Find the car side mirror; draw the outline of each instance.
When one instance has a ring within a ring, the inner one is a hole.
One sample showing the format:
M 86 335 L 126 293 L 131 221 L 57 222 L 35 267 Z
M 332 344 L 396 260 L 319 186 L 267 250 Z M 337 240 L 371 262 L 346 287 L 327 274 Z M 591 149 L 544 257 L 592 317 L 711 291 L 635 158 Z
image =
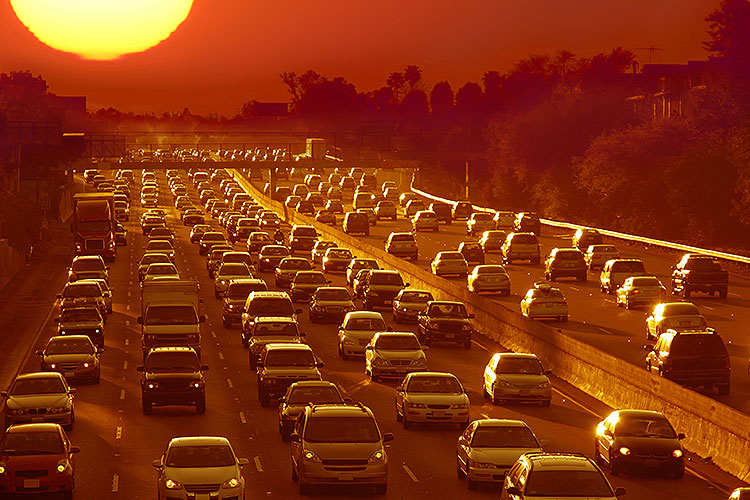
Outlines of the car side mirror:
M 37 355 L 43 356 L 44 353 L 43 350 L 36 350 L 35 353 Z
M 58 299 L 62 299 L 62 294 L 57 294 L 56 297 Z
M 138 316 L 137 319 L 137 323 L 139 324 L 143 324 L 144 322 L 144 320 L 142 316 Z
M 318 361 L 316 364 L 316 367 L 324 367 L 325 365 L 326 364 L 322 361 Z
M 99 354 L 100 354 L 104 352 L 105 350 L 105 348 L 103 347 L 99 347 L 99 349 L 98 347 L 96 351 L 98 355 Z
M 686 435 L 683 433 L 678 433 L 677 438 L 678 440 L 682 440 L 686 438 Z
M 429 346 L 425 345 L 421 345 L 421 350 L 424 351 L 429 350 Z
M 393 331 L 393 327 L 389 326 L 386 329 L 386 331 L 391 332 Z
M 104 292 L 103 295 L 105 297 L 111 297 L 111 293 L 109 292 Z
M 344 403 L 353 403 L 353 399 L 350 397 L 347 397 L 343 398 Z
M 521 493 L 520 489 L 514 486 L 511 486 L 507 488 L 506 493 L 508 493 L 508 495 L 520 496 L 522 494 Z
M 470 318 L 470 319 L 475 317 L 476 316 L 472 313 L 473 314 L 468 314 L 468 318 Z
M 546 375 L 551 375 L 552 373 L 552 371 L 550 370 L 545 370 L 544 373 Z
M 209 366 L 207 365 L 201 365 L 201 370 L 203 371 L 205 371 L 209 370 Z
M 162 469 L 162 465 L 161 460 L 155 460 L 152 462 L 152 466 L 158 469 Z
M 69 394 L 73 394 L 77 393 L 77 388 L 69 388 L 68 394 L 69 392 Z
M 384 443 L 387 442 L 393 441 L 394 437 L 395 436 L 391 433 L 384 433 L 382 436 L 382 440 Z
M 141 365 L 136 367 L 136 371 L 142 372 L 146 370 L 145 369 L 143 365 Z
M 71 446 L 69 450 L 69 453 L 73 454 L 75 453 L 79 453 L 80 451 L 80 447 L 76 446 Z
M 299 332 L 299 337 L 305 337 L 307 336 L 306 332 Z
M 249 459 L 245 458 L 238 458 L 238 460 L 237 462 L 239 466 L 243 466 L 249 464 Z
M 199 317 L 199 321 L 200 323 L 204 323 L 206 320 L 206 316 L 204 315 L 200 315 Z
M 625 488 L 621 487 L 617 487 L 615 491 L 615 496 L 618 497 L 623 496 L 627 493 L 626 492 Z
M 404 288 L 409 287 L 412 285 L 409 283 L 405 283 L 404 286 Z
M 57 323 L 61 322 L 60 321 L 60 318 L 58 317 L 56 318 L 54 318 L 54 322 Z
M 290 435 L 290 440 L 293 442 L 300 442 L 300 437 L 298 433 L 294 432 Z

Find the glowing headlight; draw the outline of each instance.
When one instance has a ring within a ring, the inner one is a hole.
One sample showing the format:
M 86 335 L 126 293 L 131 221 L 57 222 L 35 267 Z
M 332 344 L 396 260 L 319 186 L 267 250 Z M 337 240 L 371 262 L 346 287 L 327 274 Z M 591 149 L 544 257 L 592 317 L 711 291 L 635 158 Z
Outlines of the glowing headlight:
M 151 382 L 147 384 L 147 388 L 149 389 L 153 389 L 158 388 L 158 383 L 156 382 Z
M 381 461 L 385 458 L 385 452 L 382 450 L 378 450 L 373 453 L 369 459 L 370 462 L 374 462 Z
M 426 405 L 423 403 L 407 402 L 406 405 L 409 408 L 426 408 Z
M 676 449 L 672 452 L 672 456 L 675 458 L 679 458 L 683 456 L 683 452 L 681 450 L 677 449 Z
M 6 470 L 4 466 L 0 466 L 0 475 L 5 474 Z
M 48 366 L 52 369 L 55 369 L 56 368 L 56 364 L 52 363 Z
M 629 448 L 625 447 L 621 447 L 619 450 L 619 453 L 624 456 L 626 456 L 630 454 L 631 452 Z
M 303 454 L 303 458 L 306 460 L 314 462 L 320 462 L 320 459 L 314 452 L 310 451 L 305 451 Z
M 58 473 L 64 473 L 67 468 L 66 464 L 62 463 L 58 464 L 56 469 Z
M 167 479 L 165 483 L 166 488 L 172 490 L 177 490 L 182 489 L 182 485 L 178 482 L 175 481 L 171 479 Z
M 426 366 L 426 359 L 424 358 L 416 358 L 418 359 L 414 359 L 411 363 L 412 366 Z
M 537 386 L 540 388 L 548 388 L 550 385 L 549 381 L 543 381 Z
M 223 488 L 235 488 L 239 486 L 240 485 L 240 481 L 236 478 L 233 477 L 225 481 L 221 486 Z
M 469 458 L 468 463 L 469 467 L 476 468 L 495 468 L 495 465 L 492 463 L 477 462 Z
M 87 362 L 84 362 L 83 365 L 84 368 L 87 368 L 91 365 Z
M 468 403 L 461 403 L 459 404 L 454 404 L 450 407 L 453 409 L 467 409 L 468 407 Z

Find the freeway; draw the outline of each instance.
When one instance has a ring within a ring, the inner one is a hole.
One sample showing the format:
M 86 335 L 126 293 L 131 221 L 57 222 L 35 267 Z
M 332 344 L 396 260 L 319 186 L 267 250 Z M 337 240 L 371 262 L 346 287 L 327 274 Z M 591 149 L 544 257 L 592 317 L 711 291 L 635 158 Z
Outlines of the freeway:
M 139 288 L 135 263 L 140 258 L 146 240 L 137 224 L 141 209 L 132 206 L 127 247 L 121 247 L 117 261 L 111 265 L 110 278 L 114 293 L 114 310 L 107 320 L 101 384 L 77 387 L 75 428 L 70 433 L 71 441 L 83 449 L 76 457 L 76 498 L 121 498 L 131 500 L 154 498 L 156 474 L 150 463 L 159 457 L 171 437 L 190 435 L 221 435 L 229 438 L 239 456 L 249 458 L 250 463 L 244 470 L 247 498 L 273 497 L 288 498 L 297 496 L 295 484 L 291 480 L 289 445 L 278 437 L 276 408 L 260 408 L 254 374 L 248 367 L 247 351 L 241 345 L 238 327 L 227 329 L 222 326 L 220 302 L 212 296 L 213 283 L 206 274 L 205 259 L 188 239 L 188 228 L 182 226 L 176 213 L 162 193 L 162 206 L 168 210 L 168 225 L 176 234 L 177 266 L 183 276 L 199 280 L 207 318 L 202 343 L 202 361 L 211 367 L 207 374 L 207 413 L 198 416 L 192 407 L 156 408 L 151 416 L 142 415 L 137 367 L 141 360 L 139 329 L 136 320 L 139 309 Z M 354 399 L 371 407 L 383 432 L 393 432 L 396 438 L 388 447 L 390 466 L 389 488 L 386 498 L 416 499 L 439 498 L 496 498 L 497 488 L 489 487 L 470 492 L 455 474 L 455 444 L 460 431 L 454 427 L 421 427 L 405 430 L 394 419 L 394 382 L 372 383 L 363 373 L 363 360 L 341 361 L 336 354 L 336 324 L 311 324 L 304 304 L 300 324 L 316 354 L 325 362 L 324 377 L 339 384 Z M 470 394 L 472 418 L 516 418 L 525 420 L 550 451 L 592 453 L 594 427 L 605 410 L 587 405 L 557 380 L 551 407 L 525 406 L 494 406 L 480 396 L 480 377 L 488 358 L 501 347 L 480 337 L 471 350 L 436 345 L 427 352 L 430 369 L 456 373 Z M 689 472 L 682 481 L 640 475 L 609 477 L 614 485 L 628 488 L 627 498 L 665 500 L 696 498 L 711 500 L 726 498 L 726 493 Z M 363 490 L 325 488 L 312 492 L 315 497 L 361 498 Z M 54 322 L 46 323 L 36 346 L 41 349 L 45 339 L 54 334 Z M 31 356 L 21 371 L 35 371 L 39 369 L 38 358 Z M 342 274 L 330 274 L 334 286 L 344 283 Z M 159 177 L 163 193 L 168 193 L 163 176 Z M 259 274 L 272 285 L 271 273 Z M 398 330 L 406 327 L 392 324 Z
M 599 271 L 588 273 L 587 282 L 579 282 L 566 277 L 558 280 L 557 285 L 567 297 L 570 313 L 568 322 L 549 322 L 550 326 L 562 334 L 568 335 L 638 366 L 643 366 L 645 361 L 643 346 L 647 343 L 645 333 L 645 321 L 648 313 L 645 308 L 627 310 L 616 306 L 614 296 L 599 292 Z M 698 293 L 693 295 L 690 300 L 697 305 L 709 324 L 719 332 L 727 345 L 732 365 L 732 387 L 729 395 L 721 396 L 715 391 L 700 389 L 702 393 L 746 413 L 750 413 L 750 380 L 747 361 L 750 357 L 750 343 L 745 326 L 750 320 L 750 278 L 732 273 L 730 280 L 729 297 L 725 300 Z M 511 296 L 484 296 L 515 311 L 520 311 L 519 304 L 528 289 L 537 281 L 544 279 L 543 259 L 554 247 L 571 247 L 572 231 L 544 226 L 539 239 L 543 264 L 514 263 L 505 267 L 511 276 Z M 420 232 L 416 234 L 419 250 L 419 261 L 414 263 L 430 273 L 430 261 L 439 251 L 456 249 L 461 241 L 476 241 L 478 237 L 467 236 L 465 221 L 455 221 L 449 225 L 441 224 L 438 233 Z M 647 248 L 641 245 L 605 239 L 607 243 L 615 243 L 623 258 L 642 258 L 648 272 L 655 274 L 670 289 L 671 266 L 677 262 L 682 254 L 661 248 Z M 393 231 L 412 231 L 411 222 L 400 211 L 397 221 L 380 220 L 363 239 L 374 246 L 382 248 L 385 239 Z M 392 174 L 380 172 L 378 181 L 391 180 L 398 182 L 404 180 Z M 501 263 L 499 254 L 488 254 L 487 263 Z M 464 282 L 453 275 L 444 279 Z M 401 191 L 409 191 L 408 185 L 401 184 Z M 681 301 L 678 296 L 667 300 Z

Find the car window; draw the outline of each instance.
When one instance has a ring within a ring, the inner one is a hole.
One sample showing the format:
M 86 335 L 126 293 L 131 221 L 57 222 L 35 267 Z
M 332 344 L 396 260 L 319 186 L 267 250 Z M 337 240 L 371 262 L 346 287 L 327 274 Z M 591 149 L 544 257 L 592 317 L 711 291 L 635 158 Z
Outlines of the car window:
M 528 374 L 539 375 L 543 374 L 543 370 L 540 361 L 534 358 L 523 358 L 501 357 L 497 367 L 496 373 L 501 374 Z
M 7 456 L 62 454 L 64 451 L 64 445 L 58 432 L 16 432 L 6 434 L 2 447 L 2 454 Z
M 16 396 L 34 394 L 52 394 L 65 393 L 66 389 L 62 381 L 57 377 L 47 377 L 43 378 L 28 378 L 16 380 L 10 392 L 11 395 Z
M 407 241 L 411 242 L 415 241 L 413 236 L 410 234 L 393 234 L 391 237 L 391 241 Z
M 243 263 L 225 263 L 220 267 L 218 274 L 221 275 L 246 276 L 250 276 L 251 274 L 247 265 Z
M 698 315 L 700 314 L 697 308 L 693 303 L 672 303 L 664 306 L 662 314 L 664 316 L 693 315 Z
M 408 335 L 383 335 L 378 338 L 375 346 L 377 349 L 392 350 L 411 350 L 420 349 L 419 342 L 415 336 Z
M 537 240 L 535 236 L 530 234 L 516 234 L 512 239 L 513 244 L 536 244 Z
M 324 275 L 316 272 L 310 273 L 301 272 L 296 274 L 294 282 L 298 284 L 300 283 L 309 284 L 325 284 L 327 281 Z
M 432 294 L 428 292 L 404 292 L 401 296 L 401 301 L 406 302 L 418 302 L 425 303 L 429 301 L 434 300 Z
M 429 377 L 426 376 L 422 377 L 412 377 L 406 389 L 410 393 L 431 393 L 458 394 L 464 393 L 461 386 L 456 378 L 443 376 Z
M 101 288 L 96 284 L 92 283 L 90 284 L 77 284 L 67 285 L 64 290 L 62 294 L 64 298 L 85 297 L 97 297 L 101 296 Z
M 658 278 L 652 277 L 635 277 L 630 279 L 633 286 L 660 286 L 661 284 Z
M 286 247 L 276 246 L 272 247 L 264 247 L 261 251 L 263 255 L 268 256 L 282 256 L 290 254 Z
M 375 421 L 370 417 L 359 417 L 347 416 L 345 417 L 317 417 L 308 419 L 305 429 L 304 440 L 311 442 L 362 443 L 374 443 L 380 441 L 380 435 Z
M 479 426 L 475 432 L 470 445 L 474 448 L 532 448 L 539 447 L 539 444 L 530 430 L 524 427 Z
M 672 341 L 670 351 L 672 355 L 681 356 L 685 356 L 722 355 L 727 353 L 726 349 L 719 335 L 713 334 L 685 334 L 676 336 Z
M 324 301 L 347 301 L 352 299 L 347 289 L 319 289 L 315 296 L 317 300 Z
M 295 259 L 293 260 L 286 260 L 280 263 L 279 268 L 282 269 L 305 270 L 312 268 L 310 264 L 307 260 Z
M 314 365 L 315 361 L 313 353 L 309 350 L 291 349 L 279 349 L 275 350 L 270 350 L 267 354 L 265 360 L 265 366 L 269 367 L 278 366 L 305 366 L 309 367 Z
M 56 339 L 50 341 L 45 351 L 45 355 L 72 354 L 94 354 L 95 349 L 91 342 L 83 339 L 79 340 L 69 339 Z
M 619 261 L 612 264 L 611 272 L 622 272 L 626 273 L 641 272 L 645 272 L 645 267 L 642 261 Z
M 616 422 L 615 433 L 616 436 L 649 437 L 664 438 L 676 438 L 675 432 L 667 420 L 662 418 L 634 417 L 629 417 L 625 419 L 621 418 Z
M 231 449 L 227 446 L 214 446 L 174 446 L 170 448 L 165 465 L 169 467 L 185 468 L 204 467 L 226 467 L 235 465 L 235 460 Z
M 544 470 L 540 471 L 534 471 L 529 475 L 524 492 L 527 497 L 595 497 L 612 496 L 613 492 L 600 472 L 593 470 L 589 471 L 569 470 Z
M 255 325 L 254 336 L 289 336 L 294 337 L 298 336 L 298 330 L 295 323 L 281 322 L 276 323 L 270 322 L 264 322 Z
M 309 402 L 316 404 L 324 404 L 341 403 L 343 400 L 338 390 L 331 386 L 320 386 L 310 387 L 300 386 L 294 388 L 287 399 L 288 404 L 305 404 Z
M 256 297 L 251 300 L 247 312 L 252 315 L 275 316 L 292 316 L 294 312 L 290 299 L 270 297 Z
M 697 259 L 692 259 L 688 260 L 685 266 L 686 271 L 687 270 L 716 271 L 720 271 L 721 269 L 720 265 L 716 262 L 712 260 L 703 258 L 699 258 Z
M 351 252 L 348 250 L 345 249 L 341 250 L 332 250 L 328 252 L 327 251 L 327 256 L 330 257 L 342 259 L 351 259 Z
M 151 352 L 147 358 L 145 368 L 149 372 L 153 372 L 179 370 L 200 371 L 200 365 L 197 356 L 192 352 Z
M 463 318 L 467 316 L 466 310 L 464 304 L 432 304 L 428 311 L 428 315 L 432 317 L 456 317 Z
M 365 331 L 370 330 L 385 330 L 386 325 L 383 319 L 379 318 L 358 318 L 354 317 L 349 319 L 345 325 L 345 329 L 354 331 L 361 330 Z

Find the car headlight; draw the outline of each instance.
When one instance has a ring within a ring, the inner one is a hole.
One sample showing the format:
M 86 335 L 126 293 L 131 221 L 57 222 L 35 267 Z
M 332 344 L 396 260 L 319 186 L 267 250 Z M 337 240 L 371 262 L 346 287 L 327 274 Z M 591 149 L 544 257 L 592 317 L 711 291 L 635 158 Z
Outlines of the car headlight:
M 191 383 L 191 387 L 194 388 L 198 389 L 202 387 L 203 386 L 203 382 L 201 381 L 195 381 Z
M 240 482 L 238 478 L 233 477 L 223 482 L 221 486 L 223 488 L 237 488 L 240 484 Z
M 56 365 L 55 363 L 51 363 L 47 366 L 52 369 L 56 369 Z
M 166 479 L 165 484 L 166 488 L 172 490 L 177 490 L 182 489 L 182 485 L 178 482 L 171 479 Z
M 481 462 L 477 462 L 469 458 L 468 461 L 468 466 L 472 468 L 482 468 L 484 469 L 495 468 L 495 465 L 492 463 Z
M 4 465 L 0 465 L 0 475 L 1 475 L 5 474 L 6 470 L 5 466 Z
M 418 358 L 413 360 L 412 359 L 411 366 L 426 366 L 426 359 L 424 358 Z
M 146 384 L 146 387 L 149 389 L 157 389 L 159 386 L 158 382 L 150 382 Z
M 68 464 L 67 460 L 61 460 L 58 464 L 56 468 L 57 472 L 59 473 L 63 473 L 67 470 L 68 466 Z
M 88 362 L 84 362 L 83 365 L 84 368 L 88 368 L 90 367 L 90 363 Z
M 625 447 L 622 447 L 618 450 L 621 455 L 625 456 L 630 455 L 631 451 L 629 448 Z
M 472 325 L 467 323 L 462 326 L 463 331 L 468 331 L 472 330 Z
M 385 458 L 385 451 L 381 449 L 376 451 L 370 456 L 369 461 L 370 462 L 376 462 L 383 461 Z
M 407 408 L 426 408 L 426 406 L 424 403 L 408 402 L 406 404 Z
M 457 404 L 453 404 L 451 407 L 453 409 L 468 409 L 468 403 L 461 403 Z
M 26 414 L 26 410 L 24 409 L 18 408 L 20 409 L 8 409 L 7 412 L 11 415 L 24 415 Z
M 320 458 L 313 452 L 308 450 L 304 452 L 302 456 L 303 458 L 304 459 L 311 462 L 321 462 Z
M 549 381 L 543 381 L 536 387 L 541 388 L 549 388 L 550 386 L 550 385 Z
M 227 304 L 227 309 L 231 311 L 232 310 L 234 310 L 235 306 L 231 304 Z
M 676 449 L 672 452 L 672 456 L 675 458 L 680 458 L 684 455 L 683 454 L 682 450 L 678 449 Z
M 226 284 L 227 281 L 222 279 L 221 281 L 220 279 L 220 284 L 222 285 Z
M 499 386 L 511 388 L 514 387 L 513 384 L 508 381 L 504 380 L 497 380 L 496 382 Z
M 343 341 L 343 344 L 348 345 L 354 345 L 355 343 L 353 340 L 346 337 L 345 337 Z
M 371 364 L 374 366 L 386 366 L 390 364 L 388 361 L 382 358 L 378 357 L 377 357 L 375 358 L 374 358 Z
M 64 330 L 60 330 L 60 335 L 66 335 L 66 331 Z

